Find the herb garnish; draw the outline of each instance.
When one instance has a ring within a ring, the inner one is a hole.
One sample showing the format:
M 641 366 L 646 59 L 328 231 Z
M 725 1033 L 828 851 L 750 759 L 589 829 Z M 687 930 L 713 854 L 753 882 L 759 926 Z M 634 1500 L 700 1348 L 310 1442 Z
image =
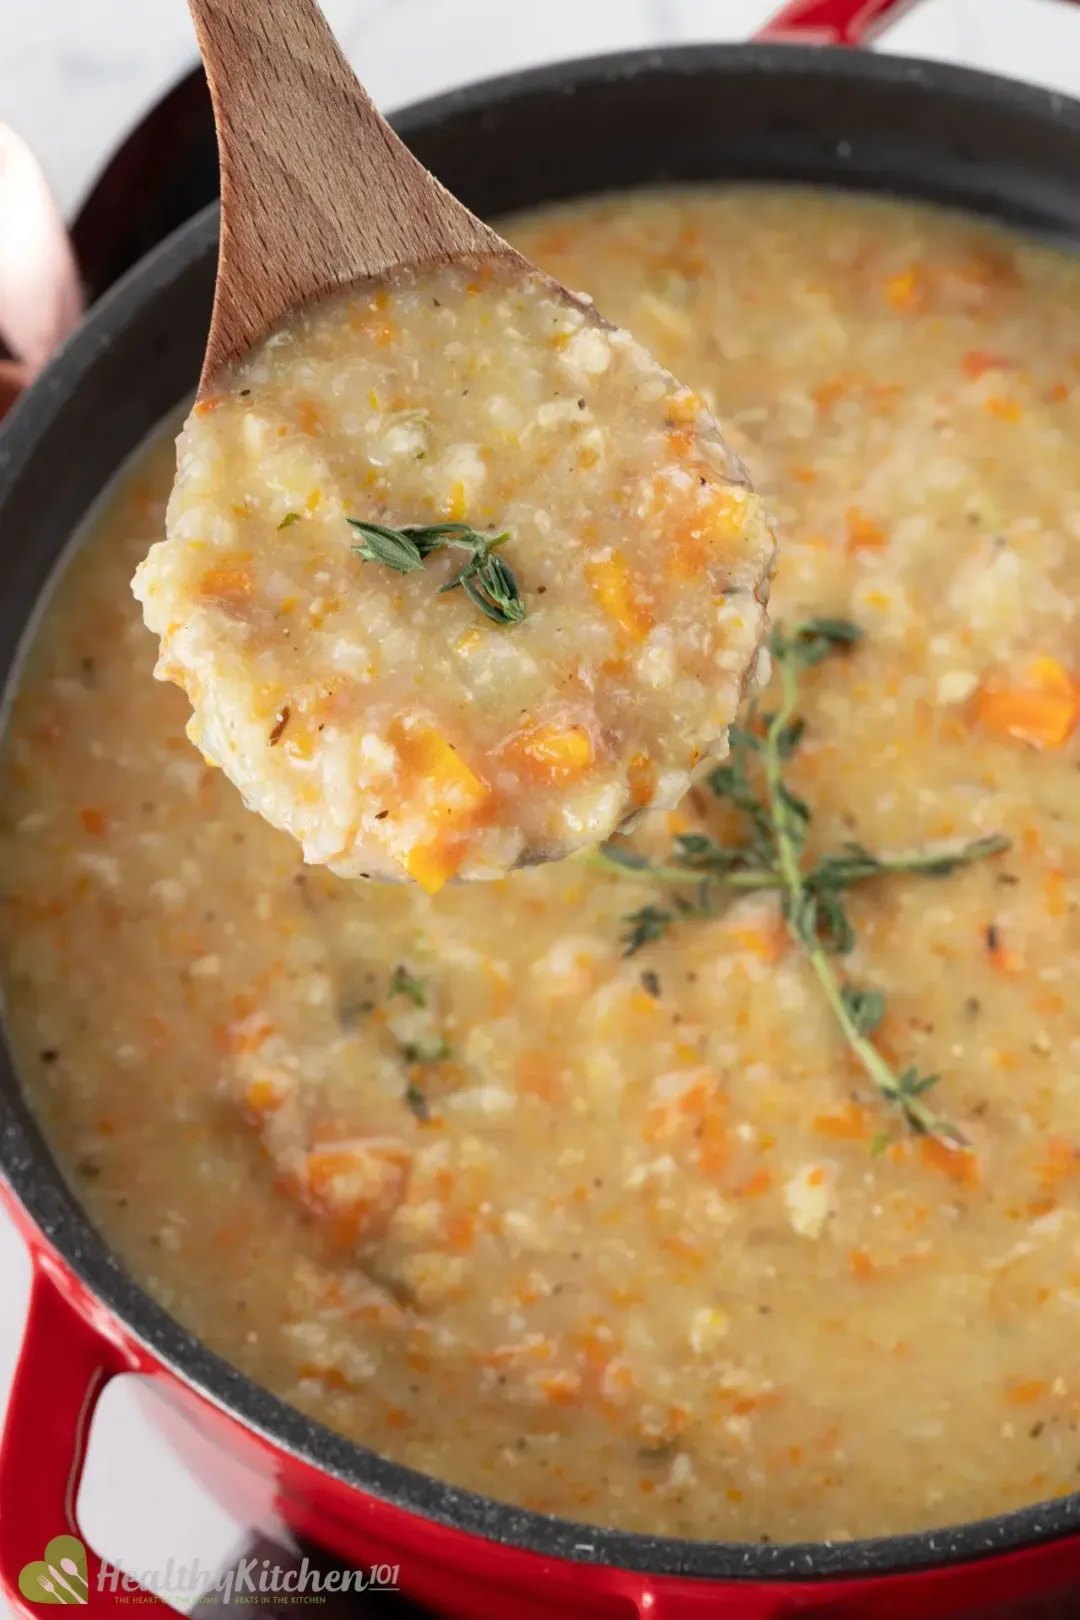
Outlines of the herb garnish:
M 346 521 L 363 536 L 363 543 L 351 549 L 365 561 L 375 561 L 404 574 L 420 570 L 426 557 L 447 546 L 471 553 L 466 564 L 450 581 L 440 587 L 439 595 L 461 586 L 474 604 L 493 622 L 506 626 L 519 623 L 526 617 L 526 606 L 511 566 L 493 552 L 510 537 L 510 530 L 490 537 L 463 523 L 450 522 L 426 526 L 410 525 L 397 529 L 350 518 Z
M 301 520 L 301 514 L 295 511 L 289 511 L 277 526 L 278 531 L 286 529 Z
M 421 1088 L 410 1082 L 405 1091 L 404 1098 L 406 1104 L 417 1119 L 424 1123 L 430 1119 L 430 1110 L 427 1098 Z
M 387 992 L 388 999 L 400 994 L 406 995 L 417 1008 L 426 1007 L 426 996 L 423 985 L 412 975 L 404 964 L 398 964 L 391 973 Z
M 399 1042 L 399 1049 L 402 1059 L 408 1064 L 421 1064 L 442 1062 L 450 1057 L 452 1049 L 447 1041 L 441 1036 L 436 1035 L 428 1038 L 422 1038 L 415 1041 Z
M 847 842 L 806 868 L 803 853 L 812 812 L 784 781 L 784 766 L 797 749 L 805 723 L 795 715 L 799 674 L 837 651 L 851 648 L 862 635 L 858 627 L 844 620 L 820 619 L 805 622 L 789 634 L 777 626 L 769 644 L 781 684 L 780 706 L 774 714 L 759 714 L 752 705 L 746 728 L 730 728 L 730 760 L 714 769 L 708 779 L 713 792 L 743 814 L 749 828 L 746 843 L 726 848 L 702 833 L 677 837 L 672 863 L 656 866 L 634 853 L 608 844 L 590 858 L 596 863 L 668 884 L 694 886 L 693 899 L 675 892 L 665 908 L 650 903 L 625 918 L 625 955 L 633 955 L 683 917 L 716 915 L 717 890 L 766 889 L 778 890 L 788 933 L 805 952 L 847 1042 L 884 1098 L 898 1107 L 909 1126 L 918 1133 L 935 1136 L 960 1149 L 969 1145 L 960 1130 L 930 1108 L 925 1096 L 941 1078 L 910 1065 L 897 1073 L 870 1040 L 884 1018 L 887 1000 L 877 988 L 852 985 L 837 971 L 833 959 L 851 952 L 856 938 L 844 904 L 844 891 L 864 881 L 899 872 L 941 877 L 1010 848 L 1010 839 L 995 834 L 950 847 L 876 855 L 857 842 Z M 756 781 L 751 778 L 751 761 L 757 763 Z

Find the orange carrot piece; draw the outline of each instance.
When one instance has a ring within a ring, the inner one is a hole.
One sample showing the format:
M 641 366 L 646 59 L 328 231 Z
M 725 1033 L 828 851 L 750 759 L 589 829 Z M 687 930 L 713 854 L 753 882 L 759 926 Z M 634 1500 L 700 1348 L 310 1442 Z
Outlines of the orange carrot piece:
M 200 591 L 202 595 L 233 605 L 238 605 L 249 600 L 253 592 L 254 582 L 250 569 L 239 566 L 221 565 L 209 568 L 200 579 Z
M 655 769 L 648 755 L 637 752 L 628 763 L 627 778 L 632 801 L 638 808 L 651 802 L 655 788 Z
M 1008 423 L 1017 423 L 1023 416 L 1023 407 L 1016 399 L 995 395 L 984 400 L 984 408 L 988 414 Z
M 1006 1388 L 1005 1399 L 1008 1404 L 1014 1406 L 1025 1406 L 1035 1403 L 1048 1393 L 1049 1386 L 1045 1379 L 1031 1379 L 1011 1383 Z
M 851 507 L 846 512 L 847 535 L 847 550 L 851 553 L 867 550 L 880 550 L 887 544 L 886 535 L 880 526 L 856 507 Z
M 926 277 L 919 267 L 912 266 L 885 279 L 884 291 L 886 300 L 894 310 L 905 313 L 918 311 L 925 304 L 927 291 Z
M 1041 749 L 1059 749 L 1068 741 L 1080 719 L 1080 690 L 1075 679 L 1054 657 L 1040 657 L 1030 664 L 1017 685 L 990 683 L 980 686 L 975 695 L 971 711 L 974 722 L 993 732 L 1019 740 Z
M 654 623 L 652 612 L 640 597 L 628 563 L 621 553 L 614 551 L 605 557 L 588 559 L 585 564 L 585 573 L 587 581 L 604 611 L 635 641 L 643 640 Z
M 1011 368 L 1015 363 L 1008 358 L 993 352 L 981 350 L 972 350 L 964 355 L 961 364 L 965 375 L 972 380 L 977 380 L 990 370 L 1003 370 Z
M 832 1140 L 845 1140 L 858 1141 L 865 1140 L 869 1134 L 869 1127 L 865 1111 L 857 1104 L 848 1104 L 838 1111 L 815 1116 L 812 1123 L 815 1133 Z
M 767 1167 L 761 1167 L 756 1171 L 736 1189 L 736 1196 L 741 1198 L 752 1199 L 763 1195 L 769 1191 L 773 1185 L 774 1179 L 773 1174 Z
M 974 1152 L 952 1147 L 936 1137 L 923 1136 L 918 1139 L 919 1155 L 925 1167 L 935 1170 L 961 1185 L 977 1186 L 980 1178 L 979 1160 Z
M 594 759 L 592 740 L 588 731 L 583 725 L 548 722 L 523 731 L 512 737 L 504 750 L 504 756 L 520 773 L 537 780 L 554 783 L 578 780 L 591 770 Z

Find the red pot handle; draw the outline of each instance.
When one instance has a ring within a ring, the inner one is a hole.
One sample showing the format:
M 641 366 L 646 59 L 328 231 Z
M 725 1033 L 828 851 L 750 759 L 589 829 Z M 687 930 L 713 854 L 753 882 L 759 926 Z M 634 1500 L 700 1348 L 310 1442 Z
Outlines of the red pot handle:
M 86 1315 L 71 1300 L 72 1284 L 45 1255 L 35 1255 L 28 1318 L 0 1446 L 0 1591 L 17 1614 L 41 1620 L 52 1600 L 43 1589 L 39 1601 L 20 1590 L 20 1576 L 30 1564 L 41 1563 L 47 1546 L 57 1535 L 79 1536 L 75 1505 L 92 1415 L 105 1385 L 117 1374 L 140 1370 L 138 1357 L 92 1321 L 93 1302 L 88 1296 Z M 147 1593 L 122 1589 L 119 1577 L 112 1591 L 112 1573 L 102 1582 L 102 1560 L 86 1548 L 85 1593 L 79 1577 L 60 1571 L 70 1590 L 81 1596 L 90 1612 L 120 1614 L 131 1620 L 133 1602 L 154 1620 L 175 1620 L 175 1610 Z M 45 1565 L 26 1574 L 24 1585 L 36 1590 L 39 1578 L 49 1579 Z M 59 1600 L 75 1607 L 74 1599 L 59 1591 Z
M 869 43 L 889 25 L 915 4 L 917 0 L 790 0 L 755 36 L 762 41 L 843 46 L 857 46 Z

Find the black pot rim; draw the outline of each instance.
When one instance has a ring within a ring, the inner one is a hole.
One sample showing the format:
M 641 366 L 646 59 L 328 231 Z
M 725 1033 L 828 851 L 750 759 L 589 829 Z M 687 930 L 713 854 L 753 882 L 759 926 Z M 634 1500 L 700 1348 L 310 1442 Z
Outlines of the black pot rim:
M 731 1543 L 652 1536 L 589 1525 L 525 1510 L 465 1491 L 382 1457 L 301 1414 L 213 1353 L 150 1297 L 111 1253 L 68 1189 L 39 1128 L 20 1097 L 12 1107 L 0 1093 L 0 1171 L 27 1216 L 76 1276 L 146 1350 L 186 1385 L 266 1440 L 354 1488 L 423 1519 L 545 1557 L 606 1566 L 649 1575 L 768 1582 L 817 1581 L 905 1573 L 959 1565 L 1052 1541 L 1080 1530 L 1080 1493 L 994 1517 L 930 1531 L 833 1543 Z M 659 72 L 692 74 L 727 69 L 916 85 L 929 96 L 945 96 L 977 108 L 994 102 L 1065 121 L 1080 133 L 1080 102 L 1053 92 L 952 65 L 810 47 L 759 44 L 685 46 L 614 53 L 502 75 L 412 104 L 391 119 L 402 135 L 463 113 L 494 108 L 525 94 L 553 97 L 585 91 L 601 83 Z M 179 266 L 208 251 L 216 235 L 216 207 L 211 206 L 172 234 L 111 289 L 11 413 L 0 435 L 0 508 L 40 435 L 64 399 L 74 394 L 105 348 L 136 311 L 166 292 Z

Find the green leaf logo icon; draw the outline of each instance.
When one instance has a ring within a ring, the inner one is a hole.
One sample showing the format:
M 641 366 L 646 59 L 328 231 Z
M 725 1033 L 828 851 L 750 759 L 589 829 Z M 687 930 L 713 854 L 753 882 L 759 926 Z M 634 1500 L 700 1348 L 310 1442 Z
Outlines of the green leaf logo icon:
M 74 1536 L 60 1535 L 50 1540 L 41 1559 L 26 1564 L 19 1574 L 19 1591 L 28 1601 L 40 1604 L 86 1604 L 88 1592 L 86 1551 L 81 1541 Z

